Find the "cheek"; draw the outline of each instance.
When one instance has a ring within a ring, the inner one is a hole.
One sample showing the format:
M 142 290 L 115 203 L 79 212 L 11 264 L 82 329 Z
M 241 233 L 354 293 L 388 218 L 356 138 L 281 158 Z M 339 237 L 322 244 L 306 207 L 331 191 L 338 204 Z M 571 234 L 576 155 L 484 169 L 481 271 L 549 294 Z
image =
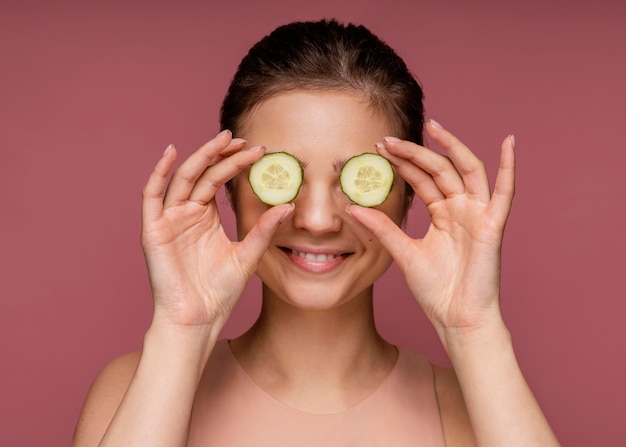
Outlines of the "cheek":
M 366 252 L 369 253 L 367 259 L 369 260 L 365 275 L 362 275 L 362 280 L 368 281 L 366 285 L 373 284 L 380 279 L 389 268 L 393 262 L 393 259 L 391 255 L 372 234 L 366 245 Z

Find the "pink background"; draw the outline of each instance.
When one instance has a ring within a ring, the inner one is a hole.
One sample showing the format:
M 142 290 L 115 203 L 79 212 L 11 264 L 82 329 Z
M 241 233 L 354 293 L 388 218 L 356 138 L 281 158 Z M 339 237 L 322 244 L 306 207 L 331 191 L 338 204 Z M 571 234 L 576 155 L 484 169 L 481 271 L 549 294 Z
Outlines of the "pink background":
M 474 148 L 494 172 L 500 141 L 510 132 L 517 136 L 519 164 L 518 191 L 505 242 L 503 309 L 514 338 L 521 366 L 564 446 L 622 446 L 626 435 L 626 389 L 624 229 L 626 81 L 626 8 L 622 1 L 563 2 L 446 1 L 384 1 L 246 2 L 232 0 L 216 2 L 50 2 L 3 1 L 0 5 L 0 70 L 1 184 L 0 446 L 68 446 L 83 399 L 93 378 L 106 362 L 122 352 L 139 349 L 151 315 L 151 300 L 139 240 L 140 191 L 148 173 L 166 145 L 173 141 L 186 155 L 216 133 L 218 106 L 237 64 L 251 44 L 279 24 L 293 20 L 332 17 L 365 24 L 399 51 L 425 87 L 428 117 L 434 117 Z M 380 330 L 392 341 L 423 352 L 436 362 L 446 363 L 446 356 L 394 268 L 379 284 L 377 302 Z M 224 334 L 234 336 L 252 321 L 258 308 L 258 282 L 252 282 Z M 426 226 L 419 206 L 412 212 L 408 231 L 418 236 Z M 232 233 L 233 219 L 224 205 L 224 220 Z

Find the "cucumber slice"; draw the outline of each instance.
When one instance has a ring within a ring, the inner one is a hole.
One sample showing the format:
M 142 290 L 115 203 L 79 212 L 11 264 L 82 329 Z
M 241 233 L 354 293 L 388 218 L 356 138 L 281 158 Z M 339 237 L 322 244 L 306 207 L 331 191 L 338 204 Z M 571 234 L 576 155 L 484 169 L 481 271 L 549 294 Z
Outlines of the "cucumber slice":
M 296 197 L 302 184 L 303 170 L 299 161 L 293 156 L 285 152 L 274 152 L 266 154 L 251 166 L 248 179 L 253 191 L 263 203 L 272 206 L 290 202 Z
M 389 195 L 394 179 L 394 171 L 389 161 L 383 157 L 375 153 L 364 153 L 348 159 L 342 168 L 340 175 L 340 182 L 342 190 L 347 197 L 353 202 L 364 207 L 372 207 L 377 206 L 383 203 Z

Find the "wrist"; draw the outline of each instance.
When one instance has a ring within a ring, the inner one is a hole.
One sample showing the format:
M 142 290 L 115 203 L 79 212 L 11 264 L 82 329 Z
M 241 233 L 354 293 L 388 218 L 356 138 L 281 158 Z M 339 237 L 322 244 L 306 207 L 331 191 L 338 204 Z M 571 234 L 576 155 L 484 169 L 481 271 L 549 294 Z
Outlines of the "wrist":
M 511 335 L 503 320 L 498 307 L 489 312 L 484 312 L 481 316 L 467 321 L 463 324 L 448 326 L 441 325 L 437 330 L 440 338 L 447 352 L 450 357 L 470 350 L 495 348 L 497 344 L 511 344 Z
M 155 318 L 145 334 L 143 348 L 142 357 L 148 364 L 165 366 L 173 370 L 178 369 L 181 373 L 186 370 L 188 374 L 195 374 L 199 378 L 219 336 L 222 326 L 214 325 L 194 325 L 184 326 L 162 321 Z
M 449 357 L 452 363 L 461 363 L 473 358 L 475 359 L 484 356 L 500 355 L 505 352 L 512 351 L 512 340 L 510 332 L 501 318 L 495 318 L 479 325 L 464 327 L 447 328 L 443 330 L 442 341 Z

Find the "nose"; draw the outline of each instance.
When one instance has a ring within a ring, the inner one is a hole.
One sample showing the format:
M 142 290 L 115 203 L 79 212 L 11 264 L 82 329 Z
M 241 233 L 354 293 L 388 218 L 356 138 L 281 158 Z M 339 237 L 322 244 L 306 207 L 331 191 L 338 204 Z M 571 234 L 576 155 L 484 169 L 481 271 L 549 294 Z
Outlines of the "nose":
M 340 200 L 335 193 L 332 188 L 324 184 L 306 184 L 306 181 L 295 200 L 295 207 L 292 218 L 294 226 L 298 229 L 305 230 L 314 235 L 320 235 L 340 231 L 342 224 L 341 212 L 345 207 L 345 203 L 342 205 Z

